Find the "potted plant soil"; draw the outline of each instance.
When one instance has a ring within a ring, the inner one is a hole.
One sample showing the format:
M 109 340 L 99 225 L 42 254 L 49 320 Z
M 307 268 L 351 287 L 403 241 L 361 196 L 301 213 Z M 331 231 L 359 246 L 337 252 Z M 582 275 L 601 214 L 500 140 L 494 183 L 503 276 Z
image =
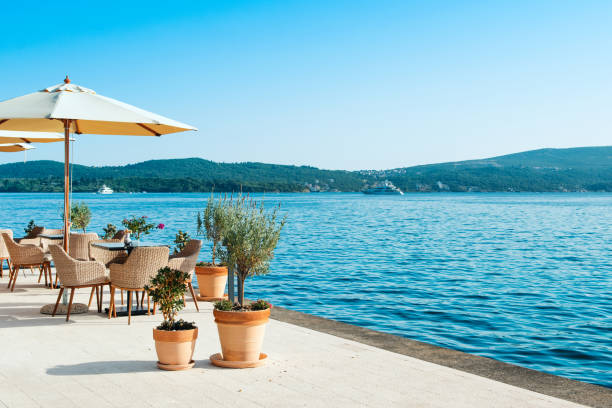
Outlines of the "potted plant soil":
M 187 288 L 187 282 L 191 275 L 165 266 L 157 272 L 156 276 L 152 278 L 149 285 L 145 287 L 153 300 L 159 306 L 164 318 L 163 323 L 153 330 L 153 337 L 158 358 L 157 365 L 159 369 L 174 371 L 187 369 L 195 366 L 192 358 L 198 334 L 198 330 L 194 323 L 176 319 L 178 312 L 184 308 L 183 297 Z
M 244 199 L 239 200 L 224 206 L 226 224 L 224 229 L 223 250 L 221 254 L 227 264 L 232 266 L 238 277 L 238 303 L 233 305 L 228 301 L 217 302 L 213 311 L 223 353 L 211 355 L 211 362 L 215 365 L 224 367 L 239 368 L 255 367 L 263 364 L 267 356 L 260 352 L 265 332 L 265 326 L 269 319 L 271 305 L 263 300 L 246 304 L 244 294 L 244 285 L 247 277 L 268 273 L 271 260 L 285 222 L 284 218 L 278 222 L 277 215 L 278 208 L 271 212 L 265 212 L 263 204 L 257 205 Z
M 212 242 L 211 259 L 212 262 L 197 262 L 195 270 L 199 293 L 198 300 L 203 301 L 212 301 L 225 299 L 224 291 L 227 283 L 228 271 L 227 267 L 221 263 L 217 263 L 219 256 L 220 244 L 224 236 L 225 216 L 224 207 L 226 199 L 215 201 L 212 193 L 204 211 L 197 216 L 197 226 L 198 234 L 205 235 L 208 240 Z

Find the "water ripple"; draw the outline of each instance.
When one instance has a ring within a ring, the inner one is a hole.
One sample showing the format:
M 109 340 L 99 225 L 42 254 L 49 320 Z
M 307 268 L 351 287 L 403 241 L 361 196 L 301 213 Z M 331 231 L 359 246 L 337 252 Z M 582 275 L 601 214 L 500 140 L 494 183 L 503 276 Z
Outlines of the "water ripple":
M 290 217 L 274 259 L 271 274 L 253 279 L 247 285 L 247 296 L 266 298 L 281 306 L 509 362 L 559 375 L 612 387 L 612 194 L 409 194 L 399 197 L 380 197 L 357 194 L 322 194 L 271 194 L 264 197 L 271 205 L 280 202 Z M 74 199 L 87 201 L 93 211 L 92 230 L 99 231 L 108 222 L 118 223 L 128 215 L 149 215 L 153 221 L 166 223 L 167 229 L 150 235 L 150 240 L 170 242 L 178 228 L 195 233 L 194 213 L 203 207 L 207 194 L 147 194 L 100 196 L 76 193 Z M 60 226 L 61 194 L 3 194 L 0 199 L 0 213 L 4 225 L 19 233 L 30 218 L 52 227 Z

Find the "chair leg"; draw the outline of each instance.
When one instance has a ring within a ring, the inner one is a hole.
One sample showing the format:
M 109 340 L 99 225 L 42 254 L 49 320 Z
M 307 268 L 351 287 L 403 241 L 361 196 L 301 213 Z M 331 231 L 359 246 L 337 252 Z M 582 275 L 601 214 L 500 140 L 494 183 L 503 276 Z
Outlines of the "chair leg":
M 56 313 L 60 300 L 64 291 L 64 288 L 62 287 L 59 292 L 56 303 L 53 310 L 52 315 L 54 317 Z
M 188 287 L 190 291 L 197 310 L 199 313 L 199 307 L 196 295 L 193 287 L 191 282 L 189 282 L 188 285 Z
M 144 305 L 144 301 L 145 291 L 143 289 L 141 296 L 140 303 L 141 309 Z
M 111 315 L 115 306 L 114 297 L 115 292 L 115 288 L 111 286 L 110 287 L 110 297 L 109 308 L 108 317 L 110 320 L 111 316 Z
M 121 305 L 125 304 L 124 303 L 124 300 L 123 289 L 119 290 L 121 291 Z
M 104 285 L 100 285 L 99 288 L 99 292 L 100 294 L 99 299 L 99 303 L 98 312 L 101 313 L 102 311 L 103 301 Z
M 147 301 L 147 315 L 151 316 L 149 315 L 151 314 L 150 312 L 150 303 L 149 294 L 147 291 L 146 295 Z M 144 295 L 144 292 L 143 293 Z
M 96 292 L 96 297 L 98 300 L 97 287 L 98 286 L 93 286 L 91 291 L 88 303 L 88 309 L 91 305 L 92 299 L 93 299 L 94 291 Z
M 128 325 L 132 324 L 131 323 L 131 319 L 132 303 L 132 291 L 129 291 L 128 289 L 127 298 L 128 316 Z
M 71 288 L 71 290 L 69 302 L 68 306 L 67 313 L 66 321 L 68 322 L 70 317 L 71 308 L 73 300 L 75 288 Z
M 42 267 L 40 268 L 39 269 L 39 275 L 37 283 L 41 283 L 40 282 L 43 275 L 43 271 L 45 274 L 45 282 L 46 280 L 46 269 Z
M 13 271 L 13 278 L 11 288 L 11 292 L 14 291 L 16 281 L 20 267 L 18 266 L 16 266 Z
M 14 264 L 12 270 L 9 271 L 9 283 L 8 281 L 7 289 L 11 287 L 13 279 L 14 279 L 15 270 L 18 270 L 19 268 L 19 266 Z
M 51 263 L 47 263 L 47 275 L 49 275 L 49 288 L 52 289 L 53 289 L 53 276 L 51 272 Z M 59 285 L 57 285 L 57 271 L 55 271 L 55 284 L 59 289 Z
M 44 275 L 45 287 L 47 287 L 49 283 L 48 281 L 48 277 L 49 271 L 46 264 L 43 264 L 43 268 L 41 272 L 41 275 Z M 41 280 L 41 276 L 39 276 L 38 282 L 39 284 Z

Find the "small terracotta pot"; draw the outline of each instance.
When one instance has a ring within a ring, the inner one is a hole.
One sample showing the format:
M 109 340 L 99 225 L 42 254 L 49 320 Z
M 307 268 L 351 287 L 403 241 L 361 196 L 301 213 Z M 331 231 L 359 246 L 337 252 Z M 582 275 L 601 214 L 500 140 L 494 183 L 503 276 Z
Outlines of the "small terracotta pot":
M 226 266 L 196 266 L 195 269 L 200 296 L 203 298 L 224 298 L 224 292 L 227 281 L 228 271 Z
M 192 358 L 198 334 L 198 328 L 188 330 L 184 330 L 170 331 L 153 329 L 153 338 L 155 341 L 155 346 L 158 357 L 158 368 L 168 370 L 182 370 L 193 367 L 193 363 Z
M 270 309 L 265 310 L 238 312 L 213 310 L 213 312 L 217 325 L 222 351 L 223 360 L 228 361 L 238 361 L 250 363 L 259 361 L 261 349 L 265 332 L 265 326 L 269 319 L 270 313 Z

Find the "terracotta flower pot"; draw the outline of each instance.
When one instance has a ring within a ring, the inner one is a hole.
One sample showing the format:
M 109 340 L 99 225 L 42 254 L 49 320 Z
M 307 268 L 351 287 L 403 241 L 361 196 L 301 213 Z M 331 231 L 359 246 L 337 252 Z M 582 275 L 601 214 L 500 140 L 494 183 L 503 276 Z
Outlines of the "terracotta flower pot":
M 226 266 L 196 266 L 195 269 L 200 297 L 214 299 L 220 299 L 224 298 L 224 293 L 228 275 L 228 271 Z
M 170 331 L 153 329 L 153 336 L 158 357 L 158 368 L 166 370 L 183 370 L 193 367 L 194 363 L 192 359 L 198 333 L 198 328 L 188 330 L 184 330 Z
M 224 361 L 228 361 L 245 362 L 244 367 L 253 366 L 252 363 L 260 361 L 261 348 L 265 332 L 265 326 L 269 319 L 270 313 L 270 309 L 265 310 L 238 312 L 213 310 L 213 312 L 217 325 L 222 351 L 222 357 Z

